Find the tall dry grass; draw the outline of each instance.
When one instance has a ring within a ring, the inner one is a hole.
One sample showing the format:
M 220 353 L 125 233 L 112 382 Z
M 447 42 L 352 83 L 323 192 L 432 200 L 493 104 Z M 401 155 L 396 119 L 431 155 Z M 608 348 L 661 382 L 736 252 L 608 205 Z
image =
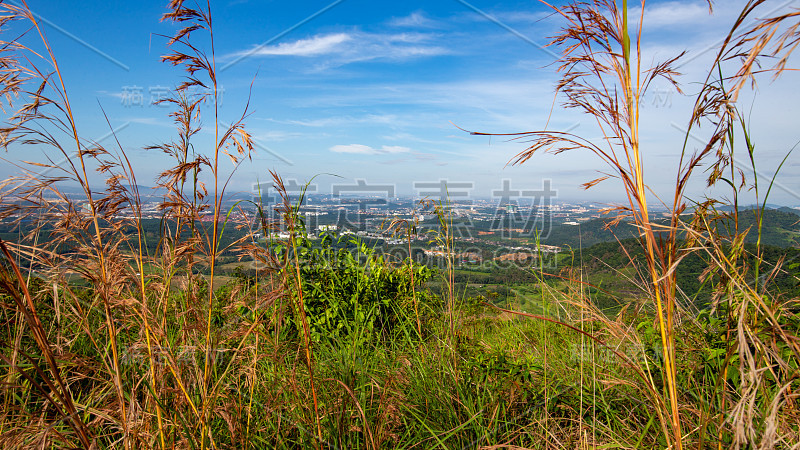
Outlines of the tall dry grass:
M 738 197 L 742 191 L 754 188 L 762 211 L 769 193 L 758 198 L 758 177 L 755 172 L 754 145 L 743 117 L 737 111 L 738 92 L 762 70 L 778 76 L 786 70 L 787 60 L 798 44 L 797 11 L 754 19 L 769 2 L 757 0 L 747 2 L 728 34 L 697 97 L 676 175 L 673 196 L 668 206 L 669 225 L 654 224 L 648 203 L 656 197 L 649 191 L 644 165 L 646 150 L 641 147 L 639 130 L 641 101 L 653 81 L 661 78 L 681 92 L 674 67 L 683 55 L 645 67 L 642 58 L 645 1 L 636 2 L 641 15 L 632 22 L 627 1 L 594 0 L 557 6 L 541 1 L 563 19 L 565 26 L 548 44 L 562 52 L 557 66 L 561 77 L 556 88 L 565 108 L 578 110 L 594 120 L 604 137 L 594 142 L 575 134 L 546 130 L 505 135 L 531 144 L 511 161 L 521 165 L 540 152 L 589 151 L 600 157 L 606 165 L 605 175 L 584 184 L 587 189 L 611 177 L 620 183 L 628 202 L 605 211 L 614 214 L 614 224 L 627 219 L 639 229 L 641 245 L 644 249 L 646 275 L 641 284 L 652 304 L 663 351 L 663 387 L 656 383 L 650 367 L 642 368 L 642 391 L 657 412 L 668 448 L 682 448 L 693 441 L 702 449 L 710 440 L 706 434 L 710 422 L 714 422 L 718 447 L 723 447 L 723 434 L 732 434 L 736 448 L 751 446 L 767 448 L 781 441 L 777 417 L 782 408 L 792 408 L 794 376 L 788 358 L 798 357 L 796 342 L 797 332 L 785 318 L 795 316 L 793 303 L 771 298 L 767 291 L 768 281 L 782 269 L 776 265 L 765 281 L 759 281 L 758 263 L 761 254 L 756 250 L 755 283 L 747 281 L 750 268 L 743 263 L 744 237 L 748 232 L 760 234 L 760 230 L 740 230 L 738 226 Z M 686 356 L 677 354 L 676 338 L 694 317 L 685 309 L 689 304 L 677 283 L 677 269 L 683 259 L 695 252 L 703 253 L 710 260 L 707 277 L 717 276 L 714 310 L 724 309 L 727 315 L 726 356 L 713 399 L 723 399 L 719 408 L 686 403 L 677 375 Z M 692 209 L 687 187 L 704 164 L 712 167 L 707 184 L 731 186 L 735 212 L 730 216 L 714 208 L 719 200 L 707 199 Z M 688 147 L 689 136 L 695 127 L 711 125 L 714 131 L 705 147 L 690 154 Z M 604 322 L 607 330 L 617 330 L 618 339 L 639 339 L 598 313 L 582 294 L 577 301 L 594 313 L 590 316 Z M 748 184 L 744 173 L 734 168 L 734 152 L 746 154 L 754 169 Z M 742 384 L 734 387 L 724 379 L 737 360 Z M 736 224 L 729 235 L 721 234 L 718 222 L 732 218 Z M 697 407 L 704 412 L 696 442 L 697 423 L 689 418 Z M 775 392 L 765 388 L 767 372 L 780 386 Z M 761 70 L 760 61 L 770 57 L 772 66 Z M 743 135 L 744 146 L 734 145 L 734 136 Z M 759 334 L 769 328 L 770 344 Z M 739 64 L 730 75 L 724 74 L 736 60 Z M 770 411 L 758 411 L 759 405 L 770 404 Z
M 180 445 L 216 447 L 211 424 L 238 402 L 227 393 L 245 377 L 253 377 L 238 360 L 251 357 L 253 333 L 271 320 L 261 315 L 223 330 L 212 327 L 215 313 L 233 300 L 254 309 L 279 299 L 284 288 L 278 280 L 268 279 L 252 293 L 242 293 L 235 298 L 218 298 L 214 288 L 218 256 L 226 249 L 219 246 L 229 212 L 222 208 L 229 177 L 220 169 L 221 160 L 242 161 L 254 147 L 244 126 L 247 109 L 231 125 L 222 126 L 210 7 L 191 9 L 176 0 L 162 19 L 180 26 L 167 43 L 174 51 L 162 59 L 185 70 L 186 78 L 167 100 L 178 135 L 174 142 L 150 147 L 149 151 L 161 151 L 172 157 L 175 165 L 162 173 L 157 184 L 168 193 L 161 204 L 163 215 L 161 239 L 151 255 L 141 226 L 141 199 L 133 168 L 120 142 L 115 150 L 82 138 L 58 64 L 39 22 L 26 5 L 3 4 L 3 27 L 28 28 L 27 35 L 35 34 L 45 51 L 22 46 L 20 37 L 2 44 L 3 96 L 10 114 L 2 131 L 3 145 L 35 146 L 46 151 L 50 164 L 22 163 L 23 175 L 3 181 L 4 202 L 1 215 L 21 223 L 33 220 L 37 225 L 21 243 L 4 243 L 4 293 L 14 298 L 16 306 L 6 361 L 9 368 L 5 381 L 11 387 L 28 378 L 40 396 L 19 404 L 8 389 L 4 394 L 3 446 L 47 445 L 93 447 L 104 434 L 123 448 Z M 212 149 L 210 153 L 195 152 L 201 104 L 212 104 L 213 141 L 201 145 Z M 56 341 L 44 326 L 37 305 L 55 300 L 60 323 L 65 324 Z M 34 357 L 24 356 L 30 335 L 48 364 L 42 368 Z M 84 195 L 76 197 L 60 193 L 57 183 L 72 182 L 80 186 Z M 211 49 L 198 49 L 192 42 L 195 33 L 205 33 Z M 146 377 L 132 383 L 132 364 L 147 368 Z M 32 277 L 44 280 L 44 289 L 32 293 L 28 288 Z M 96 175 L 105 179 L 105 189 L 97 191 L 92 188 Z M 50 408 L 57 409 L 60 420 L 50 420 Z M 208 269 L 208 278 L 197 274 L 198 265 Z M 203 214 L 211 217 L 211 227 L 201 224 Z M 185 364 L 201 355 L 201 365 Z M 220 352 L 227 352 L 224 366 L 220 366 Z M 33 367 L 38 377 L 31 377 L 28 367 Z
M 565 99 L 562 106 L 578 110 L 595 120 L 603 136 L 602 142 L 596 143 L 571 133 L 541 131 L 517 134 L 517 138 L 531 140 L 530 146 L 513 160 L 514 165 L 525 163 L 539 150 L 560 153 L 570 151 L 589 151 L 600 157 L 612 173 L 586 183 L 586 189 L 612 176 L 620 181 L 629 202 L 606 212 L 617 212 L 617 220 L 631 219 L 640 230 L 645 251 L 648 276 L 648 291 L 655 305 L 664 354 L 664 369 L 666 377 L 663 393 L 650 398 L 659 413 L 664 432 L 671 437 L 669 444 L 681 448 L 682 434 L 678 405 L 674 324 L 677 305 L 674 265 L 677 256 L 677 228 L 672 228 L 672 236 L 663 243 L 651 220 L 639 133 L 640 101 L 653 81 L 662 78 L 680 90 L 674 78 L 676 73 L 672 68 L 677 58 L 646 68 L 641 66 L 644 1 L 636 30 L 631 28 L 626 0 L 618 8 L 617 1 L 595 0 L 591 2 L 574 2 L 562 7 L 550 6 L 566 22 L 566 26 L 552 40 L 549 45 L 560 49 L 562 56 L 558 63 L 561 77 L 556 89 Z M 677 185 L 673 217 L 678 218 L 685 207 L 679 194 L 685 188 L 685 180 Z

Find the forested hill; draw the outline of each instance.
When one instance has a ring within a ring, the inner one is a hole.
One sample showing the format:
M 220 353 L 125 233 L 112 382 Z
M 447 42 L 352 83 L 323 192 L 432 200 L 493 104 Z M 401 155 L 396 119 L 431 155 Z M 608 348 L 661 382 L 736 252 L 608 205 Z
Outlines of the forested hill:
M 642 266 L 645 258 L 642 246 L 630 238 L 620 243 L 614 242 L 599 243 L 581 251 L 573 264 L 580 265 L 589 275 L 591 280 L 604 280 L 606 289 L 620 294 L 626 292 L 636 292 L 636 286 L 619 275 L 627 268 L 636 265 L 639 271 L 643 270 Z M 800 258 L 800 248 L 783 248 L 766 245 L 761 247 L 760 255 L 761 261 L 758 272 L 761 282 L 769 277 L 769 291 L 773 294 L 795 299 L 800 293 L 800 286 L 795 265 Z M 709 267 L 713 265 L 705 251 L 695 251 L 685 256 L 677 269 L 678 287 L 690 298 L 694 298 L 696 306 L 702 307 L 712 298 L 712 285 L 719 282 L 718 271 L 706 279 L 705 275 Z M 752 244 L 745 244 L 745 254 L 739 262 L 742 267 L 748 267 L 743 271 L 749 284 L 755 279 L 755 262 L 756 246 Z M 780 269 L 772 273 L 777 264 Z M 622 246 L 626 251 L 620 251 Z
M 586 248 L 598 243 L 628 239 L 633 237 L 637 234 L 635 228 L 627 222 L 621 222 L 615 226 L 610 227 L 606 225 L 611 222 L 611 218 L 601 218 L 587 221 L 579 225 L 555 225 L 547 237 L 542 240 L 544 244 L 576 248 Z M 800 247 L 800 216 L 797 211 L 789 208 L 781 208 L 780 210 L 772 209 L 765 209 L 763 217 L 761 239 L 762 244 L 781 247 Z M 756 209 L 740 210 L 739 217 L 739 230 L 744 231 L 750 228 L 745 241 L 749 243 L 755 243 L 758 237 Z M 733 219 L 726 219 L 718 222 L 718 229 L 723 235 L 726 228 L 732 228 Z

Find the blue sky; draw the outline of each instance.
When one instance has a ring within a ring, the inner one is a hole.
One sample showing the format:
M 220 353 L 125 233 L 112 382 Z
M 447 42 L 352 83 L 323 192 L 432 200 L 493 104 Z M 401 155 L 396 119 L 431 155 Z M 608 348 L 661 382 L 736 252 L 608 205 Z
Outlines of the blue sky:
M 470 136 L 456 128 L 499 133 L 539 130 L 548 122 L 557 77 L 553 54 L 541 47 L 562 23 L 536 2 L 495 1 L 377 2 L 342 0 L 338 1 L 212 1 L 217 59 L 223 91 L 222 120 L 233 121 L 242 111 L 252 82 L 251 113 L 246 122 L 259 147 L 251 163 L 242 164 L 232 182 L 234 190 L 249 190 L 253 182 L 267 180 L 269 169 L 301 182 L 323 173 L 316 180 L 319 192 L 330 191 L 329 184 L 365 179 L 368 183 L 395 184 L 398 194 L 414 194 L 413 182 L 446 180 L 473 183 L 472 196 L 487 197 L 508 178 L 518 188 L 540 188 L 548 178 L 563 200 L 613 201 L 621 199 L 620 184 L 609 180 L 586 192 L 579 187 L 606 167 L 588 153 L 542 154 L 522 166 L 512 167 L 505 164 L 526 145 L 506 139 Z M 167 109 L 150 103 L 180 81 L 182 72 L 159 61 L 173 25 L 158 22 L 167 2 L 32 2 L 28 3 L 44 23 L 65 77 L 83 136 L 99 139 L 110 132 L 100 108 L 105 110 L 118 137 L 135 164 L 140 184 L 148 185 L 170 162 L 161 155 L 142 148 L 174 137 Z M 681 81 L 686 92 L 693 92 L 707 70 L 715 45 L 728 29 L 743 2 L 738 0 L 719 1 L 711 17 L 703 0 L 648 1 L 645 16 L 645 59 L 658 61 L 687 50 Z M 666 197 L 673 182 L 685 125 L 692 101 L 659 80 L 643 100 L 642 137 L 646 174 L 655 193 Z M 798 110 L 797 75 L 789 73 L 776 83 L 764 78 L 755 96 L 748 92 L 742 99 L 757 145 L 759 172 L 768 177 L 800 137 L 796 124 Z M 771 197 L 777 203 L 800 205 L 800 156 L 791 156 Z M 558 107 L 558 101 L 548 126 L 597 138 L 590 119 Z M 6 159 L 38 159 L 27 149 L 11 149 Z M 210 146 L 210 134 L 200 134 L 195 143 L 199 152 Z M 698 200 L 703 194 L 703 183 L 699 177 L 691 196 Z M 798 6 L 798 1 L 774 2 L 774 6 Z M 205 109 L 204 122 L 210 124 L 212 110 Z M 13 171 L 7 166 L 0 175 L 7 176 Z

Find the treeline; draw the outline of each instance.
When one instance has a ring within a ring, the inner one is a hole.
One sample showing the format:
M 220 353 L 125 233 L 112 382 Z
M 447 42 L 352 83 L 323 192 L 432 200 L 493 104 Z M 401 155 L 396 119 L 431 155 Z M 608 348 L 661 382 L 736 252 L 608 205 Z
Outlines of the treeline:
M 756 245 L 751 243 L 745 243 L 744 251 L 739 262 L 746 269 L 747 283 L 768 284 L 770 294 L 790 298 L 800 296 L 800 285 L 798 276 L 800 272 L 796 264 L 800 261 L 800 249 L 779 247 L 771 245 L 762 245 L 760 254 L 761 262 L 757 266 Z M 602 243 L 583 249 L 581 258 L 576 258 L 574 264 L 580 264 L 587 272 L 589 277 L 596 277 L 601 274 L 615 275 L 626 269 L 636 270 L 639 266 L 644 267 L 644 250 L 636 239 L 628 239 L 623 241 Z M 716 266 L 709 260 L 707 253 L 697 250 L 686 255 L 676 269 L 678 285 L 685 295 L 692 299 L 695 306 L 704 308 L 714 296 L 711 287 L 720 281 L 720 274 L 714 271 L 709 272 L 707 268 Z
M 601 218 L 587 221 L 577 225 L 554 225 L 542 239 L 544 244 L 570 247 L 576 249 L 581 247 L 586 248 L 602 242 L 611 242 L 628 239 L 636 236 L 636 229 L 627 222 L 623 221 L 613 226 L 609 225 L 611 219 Z M 761 244 L 781 247 L 795 247 L 800 245 L 800 215 L 788 208 L 779 209 L 765 209 L 762 217 Z M 738 224 L 738 231 L 750 230 L 744 240 L 748 243 L 755 243 L 758 239 L 758 211 L 753 208 L 739 211 Z M 732 212 L 728 217 L 717 221 L 716 226 L 717 231 L 721 236 L 736 228 Z M 653 221 L 657 224 L 668 224 L 665 222 Z
M 5 222 L 0 224 L 0 238 L 6 241 L 47 246 L 58 239 L 58 235 L 53 223 L 36 223 L 30 220 L 17 223 Z M 174 230 L 176 226 L 175 220 L 147 219 L 140 219 L 142 242 L 142 252 L 152 257 L 156 256 L 161 245 L 161 238 L 166 235 L 164 230 L 169 229 Z M 219 242 L 219 249 L 223 251 L 219 255 L 218 262 L 222 263 L 233 262 L 238 258 L 238 245 L 232 245 L 246 236 L 250 232 L 232 223 L 228 223 L 221 232 Z M 138 252 L 138 231 L 134 225 L 127 225 L 122 228 L 122 235 L 129 240 L 129 245 L 123 242 L 119 249 L 123 252 Z M 52 245 L 52 250 L 58 254 L 66 254 L 76 251 L 75 243 L 68 241 Z M 197 221 L 192 225 L 200 235 L 211 235 L 213 223 Z M 183 243 L 187 242 L 191 235 L 191 228 L 187 224 L 178 242 Z M 109 224 L 101 219 L 100 224 L 101 228 L 108 228 Z M 92 231 L 83 231 L 87 233 Z

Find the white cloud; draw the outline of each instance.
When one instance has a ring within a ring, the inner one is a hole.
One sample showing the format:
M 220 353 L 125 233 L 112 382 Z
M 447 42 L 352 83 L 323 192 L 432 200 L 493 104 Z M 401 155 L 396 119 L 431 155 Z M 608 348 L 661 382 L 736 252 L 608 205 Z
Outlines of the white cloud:
M 363 116 L 353 116 L 349 115 L 326 117 L 317 119 L 299 120 L 282 120 L 269 118 L 265 120 L 275 123 L 287 125 L 294 125 L 308 127 L 324 127 L 341 126 L 359 124 L 392 124 L 397 122 L 397 116 L 393 115 L 368 114 Z
M 286 132 L 282 131 L 277 131 L 273 130 L 273 131 L 260 132 L 252 137 L 255 139 L 262 141 L 282 141 L 303 137 L 306 135 L 299 133 Z
M 438 35 L 413 32 L 384 34 L 355 31 L 347 33 L 322 34 L 307 38 L 271 46 L 257 47 L 253 49 L 236 53 L 232 57 L 243 56 L 283 56 L 323 58 L 324 66 L 340 66 L 354 62 L 380 59 L 391 60 L 405 60 L 421 57 L 442 55 L 453 53 L 447 49 L 436 44 Z
M 555 77 L 548 79 L 534 73 L 532 77 L 458 80 L 439 82 L 379 83 L 362 85 L 357 87 L 345 86 L 316 93 L 310 97 L 292 99 L 294 108 L 367 108 L 392 111 L 390 121 L 371 123 L 385 123 L 391 126 L 393 131 L 410 132 L 421 138 L 423 136 L 415 130 L 437 128 L 449 134 L 456 130 L 454 124 L 472 130 L 506 132 L 534 129 L 545 125 L 552 103 Z
M 336 145 L 330 148 L 331 151 L 337 153 L 367 154 L 375 154 L 376 150 L 371 147 L 365 145 L 355 144 L 351 144 L 349 145 Z
M 387 146 L 383 145 L 381 149 L 383 153 L 405 153 L 410 151 L 410 149 L 406 147 L 398 146 Z
M 423 12 L 417 11 L 405 17 L 394 18 L 389 21 L 388 25 L 395 27 L 435 27 L 437 22 L 427 17 Z
M 135 117 L 131 118 L 128 118 L 127 121 L 132 123 L 146 125 L 154 125 L 172 127 L 169 123 L 160 118 L 154 117 Z
M 342 44 L 353 39 L 350 35 L 343 33 L 337 33 L 338 34 L 320 35 L 306 39 L 302 39 L 289 43 L 282 43 L 275 46 L 265 46 L 243 53 L 254 56 L 317 56 L 336 52 L 340 50 Z
M 391 154 L 406 153 L 410 152 L 410 148 L 399 146 L 383 146 L 379 149 L 376 149 L 369 146 L 358 144 L 351 144 L 347 145 L 336 145 L 330 148 L 330 151 L 337 153 L 364 154 L 370 155 L 383 154 Z
M 697 0 L 693 1 L 670 1 L 658 3 L 646 7 L 644 11 L 644 25 L 647 29 L 691 26 L 699 24 L 706 24 L 710 21 L 710 17 L 708 5 L 704 0 Z M 632 9 L 629 16 L 633 19 L 634 24 L 638 27 L 638 20 L 641 15 L 641 8 Z M 716 15 L 720 15 L 718 10 Z

